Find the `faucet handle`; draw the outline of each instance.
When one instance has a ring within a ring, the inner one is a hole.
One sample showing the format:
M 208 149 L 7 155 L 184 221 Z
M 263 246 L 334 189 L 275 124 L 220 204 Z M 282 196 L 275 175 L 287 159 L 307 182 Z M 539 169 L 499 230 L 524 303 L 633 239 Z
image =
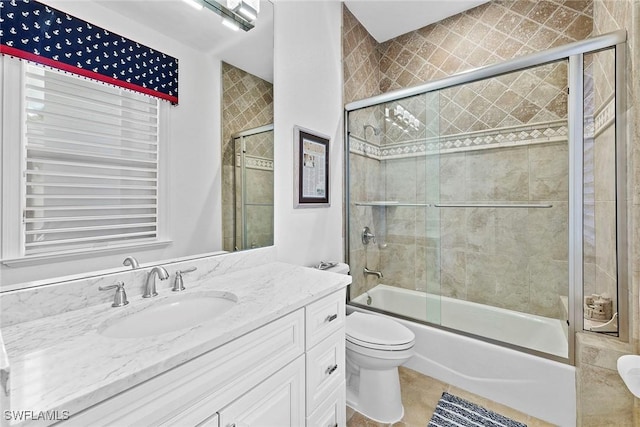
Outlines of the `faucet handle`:
M 101 291 L 110 290 L 115 288 L 116 290 L 113 303 L 112 302 L 112 307 L 121 307 L 126 305 L 129 303 L 127 299 L 126 293 L 124 289 L 125 284 L 121 281 L 115 282 L 115 284 L 103 287 L 97 288 Z
M 177 273 L 183 274 L 185 273 L 189 273 L 197 270 L 197 267 L 192 267 L 185 270 L 178 270 Z
M 173 288 L 172 289 L 173 292 L 176 292 L 185 290 L 182 274 L 187 273 L 189 273 L 197 270 L 197 267 L 191 267 L 191 268 L 184 270 L 180 270 L 176 271 L 176 275 Z
M 371 240 L 375 245 L 376 243 L 376 236 L 373 234 L 368 226 L 365 226 L 362 230 L 361 234 L 361 238 L 362 242 L 364 245 L 368 245 Z

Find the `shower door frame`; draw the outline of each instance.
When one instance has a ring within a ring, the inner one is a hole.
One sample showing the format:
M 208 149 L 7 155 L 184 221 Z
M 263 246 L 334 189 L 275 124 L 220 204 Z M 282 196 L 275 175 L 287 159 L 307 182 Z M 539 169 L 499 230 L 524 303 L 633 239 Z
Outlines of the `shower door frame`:
M 242 196 L 241 211 L 242 234 L 241 238 L 243 247 L 242 250 L 251 249 L 247 247 L 247 233 L 246 228 L 247 224 L 246 211 L 246 166 L 245 162 L 246 148 L 245 138 L 251 136 L 256 135 L 274 130 L 274 123 L 265 125 L 249 129 L 233 134 L 231 138 L 233 144 L 234 152 L 233 197 L 233 240 L 234 250 L 238 250 L 237 241 L 238 212 L 237 211 L 237 183 L 235 167 L 236 163 L 236 139 L 241 143 L 240 152 L 240 163 L 242 179 L 242 185 L 241 192 Z
M 575 333 L 583 329 L 583 195 L 584 95 L 583 59 L 586 54 L 613 48 L 615 52 L 615 118 L 616 168 L 616 202 L 617 274 L 618 304 L 619 321 L 618 338 L 625 342 L 629 342 L 628 280 L 630 276 L 628 258 L 627 216 L 626 123 L 626 29 L 609 33 L 495 64 L 477 68 L 408 88 L 401 89 L 346 104 L 344 111 L 344 128 L 345 142 L 344 146 L 345 224 L 345 252 L 348 262 L 350 257 L 349 230 L 350 207 L 349 128 L 349 113 L 356 110 L 494 77 L 562 60 L 568 60 L 568 82 L 570 90 L 568 96 L 569 195 L 569 231 L 568 235 L 569 261 L 568 358 L 561 358 L 534 350 L 523 348 L 518 349 L 532 354 L 575 365 Z M 489 342 L 495 341 L 479 336 L 473 337 Z M 346 297 L 351 301 L 350 288 Z M 390 315 L 400 317 L 404 316 L 384 312 Z M 442 327 L 427 322 L 429 326 Z M 508 347 L 509 343 L 499 343 Z M 421 322 L 415 319 L 407 319 L 413 321 Z

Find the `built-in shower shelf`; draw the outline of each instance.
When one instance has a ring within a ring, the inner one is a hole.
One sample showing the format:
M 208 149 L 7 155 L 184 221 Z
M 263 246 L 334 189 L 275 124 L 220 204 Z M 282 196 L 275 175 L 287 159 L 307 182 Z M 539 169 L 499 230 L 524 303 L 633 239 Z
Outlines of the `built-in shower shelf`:
M 431 204 L 421 203 L 407 203 L 396 201 L 368 201 L 366 202 L 355 202 L 355 206 L 375 206 L 386 207 L 403 206 L 422 207 L 426 207 L 431 206 Z
M 411 207 L 425 207 L 448 208 L 552 208 L 554 205 L 547 203 L 408 203 L 396 201 L 370 201 L 366 202 L 355 202 L 355 206 L 367 206 L 390 207 L 400 206 Z

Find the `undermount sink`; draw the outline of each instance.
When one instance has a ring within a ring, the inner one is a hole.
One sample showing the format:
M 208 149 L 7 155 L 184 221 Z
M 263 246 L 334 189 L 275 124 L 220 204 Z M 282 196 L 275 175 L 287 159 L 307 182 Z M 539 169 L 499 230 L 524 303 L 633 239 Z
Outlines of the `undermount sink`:
M 144 307 L 137 311 L 123 313 L 121 318 L 117 316 L 107 320 L 98 328 L 98 332 L 104 336 L 115 338 L 137 338 L 154 336 L 187 328 L 196 326 L 213 319 L 228 311 L 236 304 L 238 299 L 234 294 L 226 292 L 208 292 L 186 295 L 172 296 Z
M 640 398 L 640 355 L 624 355 L 619 358 L 617 362 L 617 367 L 619 375 L 621 376 L 625 384 L 634 396 Z

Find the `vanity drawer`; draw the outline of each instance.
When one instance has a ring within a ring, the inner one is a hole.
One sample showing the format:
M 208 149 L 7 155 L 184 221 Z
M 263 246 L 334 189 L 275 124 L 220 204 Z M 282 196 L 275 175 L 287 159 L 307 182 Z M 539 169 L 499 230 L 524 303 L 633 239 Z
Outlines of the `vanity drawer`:
M 319 406 L 311 415 L 307 417 L 306 427 L 346 427 L 346 382 L 343 381 L 341 385 L 324 401 Z
M 318 344 L 306 353 L 306 392 L 307 414 L 311 413 L 330 395 L 345 381 L 345 347 L 344 326 L 332 335 Z
M 305 315 L 306 325 L 306 348 L 309 349 L 337 330 L 344 326 L 345 318 L 345 291 L 343 290 L 334 293 L 306 307 Z

